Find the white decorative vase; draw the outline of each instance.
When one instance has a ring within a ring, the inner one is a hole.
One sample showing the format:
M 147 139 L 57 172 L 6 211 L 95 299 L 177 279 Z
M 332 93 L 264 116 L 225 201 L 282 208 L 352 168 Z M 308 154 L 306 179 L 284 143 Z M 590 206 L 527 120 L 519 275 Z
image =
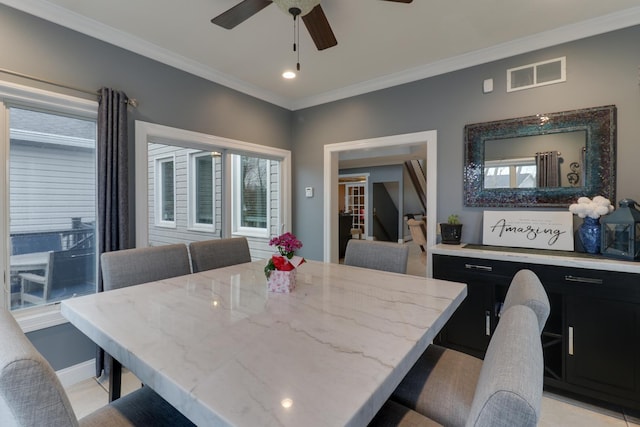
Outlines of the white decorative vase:
M 283 271 L 275 270 L 271 271 L 269 278 L 267 279 L 268 289 L 270 292 L 287 293 L 291 292 L 295 289 L 296 283 L 296 269 L 289 271 Z

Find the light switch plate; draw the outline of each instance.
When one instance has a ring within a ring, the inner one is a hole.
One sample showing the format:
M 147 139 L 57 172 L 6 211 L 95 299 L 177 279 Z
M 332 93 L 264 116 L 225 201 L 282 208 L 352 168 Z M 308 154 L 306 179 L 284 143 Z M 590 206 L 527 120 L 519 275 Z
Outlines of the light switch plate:
M 307 198 L 309 198 L 313 197 L 313 187 L 306 187 L 305 190 L 305 194 Z

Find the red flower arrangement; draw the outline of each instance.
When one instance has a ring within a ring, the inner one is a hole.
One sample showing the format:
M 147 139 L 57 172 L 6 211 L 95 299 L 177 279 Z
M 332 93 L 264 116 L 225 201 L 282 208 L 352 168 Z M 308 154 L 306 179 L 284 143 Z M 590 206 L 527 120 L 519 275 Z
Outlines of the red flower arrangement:
M 300 265 L 305 262 L 304 258 L 294 255 L 295 250 L 299 249 L 303 246 L 296 236 L 289 232 L 273 238 L 269 242 L 269 246 L 276 246 L 280 255 L 273 255 L 267 264 L 264 269 L 265 275 L 268 279 L 272 271 L 276 270 L 281 271 L 291 271 Z

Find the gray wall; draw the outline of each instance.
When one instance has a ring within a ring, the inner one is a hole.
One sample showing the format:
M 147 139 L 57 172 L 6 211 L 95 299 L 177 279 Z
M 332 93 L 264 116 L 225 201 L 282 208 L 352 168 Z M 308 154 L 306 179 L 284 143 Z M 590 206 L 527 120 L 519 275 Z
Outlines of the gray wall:
M 369 174 L 367 193 L 369 195 L 367 209 L 367 221 L 369 225 L 369 237 L 373 236 L 373 208 L 374 204 L 373 191 L 373 185 L 377 183 L 385 183 L 394 182 L 398 183 L 395 193 L 392 191 L 388 192 L 390 196 L 394 201 L 396 209 L 397 207 L 399 220 L 397 226 L 398 236 L 402 237 L 403 233 L 403 225 L 402 220 L 405 213 L 403 209 L 405 184 L 403 180 L 403 165 L 390 165 L 386 166 L 381 166 L 362 168 L 340 169 L 338 174 Z
M 58 326 L 43 329 L 28 333 L 27 336 L 33 344 L 52 366 L 56 371 L 94 358 L 96 354 L 96 346 L 92 341 L 70 324 L 66 323 Z
M 438 206 L 437 221 L 442 221 L 451 213 L 458 213 L 465 224 L 463 240 L 478 243 L 481 238 L 482 209 L 462 207 L 463 128 L 465 124 L 610 104 L 618 106 L 618 200 L 626 196 L 640 201 L 640 189 L 635 183 L 635 168 L 640 155 L 640 106 L 638 78 L 640 26 L 506 59 L 364 95 L 298 111 L 291 112 L 69 30 L 0 5 L 0 67 L 92 90 L 104 86 L 122 89 L 141 103 L 130 115 L 131 134 L 135 119 L 293 150 L 293 209 L 294 231 L 305 244 L 299 254 L 312 259 L 322 259 L 323 223 L 322 189 L 313 198 L 304 198 L 304 187 L 322 188 L 323 162 L 323 144 L 436 129 L 438 133 Z M 506 94 L 506 69 L 560 56 L 567 56 L 568 79 L 566 83 Z M 67 348 L 83 347 L 82 340 L 63 326 L 49 329 L 46 334 L 68 334 L 72 342 L 66 344 Z M 482 94 L 482 80 L 493 77 L 495 90 L 488 94 Z M 0 74 L 1 79 L 52 89 L 44 85 Z M 41 351 L 47 350 L 49 343 L 40 332 L 28 335 L 43 345 Z M 68 361 L 60 361 L 58 368 L 75 364 L 70 354 Z
M 295 157 L 293 176 L 294 218 L 304 218 L 304 223 L 298 221 L 294 231 L 305 244 L 300 254 L 311 259 L 322 259 L 323 227 L 309 227 L 308 224 L 322 224 L 323 197 L 303 198 L 304 186 L 322 188 L 323 166 L 317 159 L 322 158 L 325 144 L 436 129 L 438 133 L 438 201 L 437 222 L 443 222 L 450 213 L 458 213 L 464 225 L 463 240 L 480 244 L 483 208 L 463 208 L 463 129 L 466 124 L 612 104 L 618 106 L 617 183 L 617 200 L 627 197 L 640 201 L 640 189 L 637 185 L 636 163 L 640 157 L 640 92 L 638 70 L 640 63 L 640 27 L 634 27 L 550 48 L 343 100 L 294 112 L 293 129 L 293 150 Z M 567 82 L 538 88 L 506 93 L 506 69 L 561 56 L 567 56 Z M 482 82 L 488 78 L 494 78 L 494 92 L 482 94 Z
M 130 110 L 130 136 L 133 144 L 133 120 L 141 120 L 248 142 L 289 149 L 291 145 L 291 112 L 276 106 L 111 45 L 4 6 L 0 4 L 0 67 L 88 90 L 97 90 L 103 86 L 124 90 L 129 97 L 139 99 L 139 108 Z M 1 79 L 57 91 L 61 89 L 16 78 L 0 73 Z M 75 95 L 88 96 L 67 91 Z
M 0 68 L 40 77 L 74 87 L 96 91 L 103 86 L 124 90 L 130 98 L 138 98 L 139 108 L 130 110 L 130 134 L 131 206 L 133 207 L 134 120 L 141 120 L 239 140 L 287 149 L 291 149 L 291 112 L 173 68 L 4 6 L 0 4 Z M 30 333 L 28 336 L 56 369 L 64 368 L 94 357 L 94 347 L 86 337 L 68 324 Z M 84 97 L 88 96 L 0 73 L 0 79 Z M 130 236 L 136 236 L 133 228 Z

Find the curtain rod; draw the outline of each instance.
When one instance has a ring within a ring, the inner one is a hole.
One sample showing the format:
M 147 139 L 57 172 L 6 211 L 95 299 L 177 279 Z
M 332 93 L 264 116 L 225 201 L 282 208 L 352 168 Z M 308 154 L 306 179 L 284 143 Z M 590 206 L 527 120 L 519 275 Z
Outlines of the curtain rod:
M 72 90 L 83 93 L 88 94 L 95 97 L 99 97 L 99 91 L 92 91 L 63 84 L 49 80 L 26 74 L 2 68 L 0 68 L 0 72 L 18 77 L 24 78 L 43 83 L 55 86 Z M 127 98 L 127 104 L 135 109 L 138 105 L 138 101 L 133 98 Z

